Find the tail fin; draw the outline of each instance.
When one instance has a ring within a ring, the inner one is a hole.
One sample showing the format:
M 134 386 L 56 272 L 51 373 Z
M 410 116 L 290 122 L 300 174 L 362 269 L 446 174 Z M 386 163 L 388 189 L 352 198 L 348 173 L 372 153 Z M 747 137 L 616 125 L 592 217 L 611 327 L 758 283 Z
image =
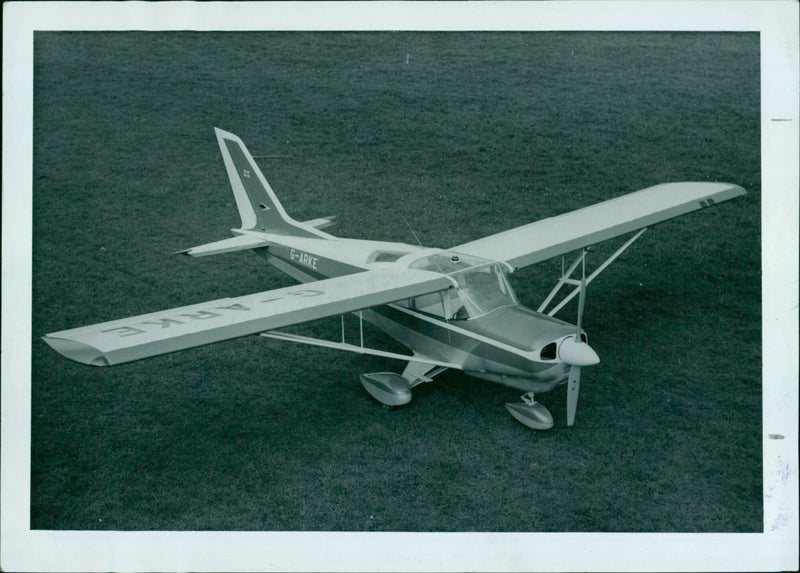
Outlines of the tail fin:
M 241 139 L 233 134 L 215 127 L 216 135 L 241 218 L 241 229 L 246 230 L 259 230 L 279 234 L 304 237 L 323 237 L 327 235 L 299 223 L 287 215 L 275 194 Z

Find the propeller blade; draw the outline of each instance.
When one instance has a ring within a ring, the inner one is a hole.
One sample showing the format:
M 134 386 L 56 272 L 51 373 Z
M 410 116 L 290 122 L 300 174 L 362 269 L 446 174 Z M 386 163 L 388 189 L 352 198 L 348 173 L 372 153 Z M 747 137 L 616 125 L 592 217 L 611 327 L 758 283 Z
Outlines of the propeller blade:
M 589 345 L 581 341 L 582 323 L 585 305 L 586 289 L 585 258 L 587 253 L 584 249 L 581 260 L 582 274 L 580 285 L 576 334 L 573 342 L 568 339 L 563 341 L 560 351 L 565 363 L 571 364 L 568 381 L 567 406 L 567 426 L 573 426 L 575 418 L 580 388 L 581 372 L 581 366 L 599 363 L 599 357 Z
M 581 370 L 581 366 L 571 366 L 568 381 L 567 408 L 567 426 L 573 426 L 574 422 L 580 388 Z

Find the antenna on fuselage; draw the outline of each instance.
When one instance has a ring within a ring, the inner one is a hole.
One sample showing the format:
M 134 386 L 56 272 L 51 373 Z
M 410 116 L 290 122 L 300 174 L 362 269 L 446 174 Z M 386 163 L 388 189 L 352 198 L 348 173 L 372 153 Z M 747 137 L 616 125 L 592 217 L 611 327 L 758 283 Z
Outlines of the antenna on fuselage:
M 401 218 L 409 229 L 412 234 L 420 247 L 424 247 L 415 231 L 414 230 L 404 216 L 400 215 Z M 431 257 L 430 259 L 436 267 L 438 271 L 442 274 L 446 274 L 435 259 L 435 258 Z
M 414 230 L 404 216 L 400 215 L 401 218 L 409 229 L 414 238 L 417 242 L 419 246 L 423 247 L 423 246 L 419 238 Z

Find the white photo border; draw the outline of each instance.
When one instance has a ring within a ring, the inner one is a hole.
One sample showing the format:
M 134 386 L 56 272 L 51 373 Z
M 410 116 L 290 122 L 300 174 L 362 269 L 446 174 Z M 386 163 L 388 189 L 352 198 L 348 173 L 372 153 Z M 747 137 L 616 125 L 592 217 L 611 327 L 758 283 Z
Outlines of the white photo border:
M 12 2 L 4 4 L 3 46 L 2 299 L 2 408 L 0 568 L 15 571 L 452 571 L 511 571 L 796 570 L 798 563 L 798 281 L 798 120 L 800 84 L 798 80 L 798 3 L 789 0 L 772 2 L 750 1 L 693 2 L 663 1 L 598 2 L 125 2 Z M 31 283 L 33 96 L 33 31 L 52 30 L 132 30 L 254 31 L 281 30 L 536 31 L 736 31 L 761 33 L 761 54 L 763 378 L 763 427 L 764 531 L 758 534 L 450 533 L 193 532 L 30 531 L 31 365 Z

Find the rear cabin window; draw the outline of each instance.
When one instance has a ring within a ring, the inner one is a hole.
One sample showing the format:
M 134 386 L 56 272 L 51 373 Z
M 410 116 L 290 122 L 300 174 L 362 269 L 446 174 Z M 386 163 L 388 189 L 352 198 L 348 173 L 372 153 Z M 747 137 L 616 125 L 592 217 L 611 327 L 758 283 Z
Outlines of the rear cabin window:
M 394 262 L 401 258 L 407 254 L 407 252 L 389 251 L 374 251 L 369 257 L 367 262 Z

